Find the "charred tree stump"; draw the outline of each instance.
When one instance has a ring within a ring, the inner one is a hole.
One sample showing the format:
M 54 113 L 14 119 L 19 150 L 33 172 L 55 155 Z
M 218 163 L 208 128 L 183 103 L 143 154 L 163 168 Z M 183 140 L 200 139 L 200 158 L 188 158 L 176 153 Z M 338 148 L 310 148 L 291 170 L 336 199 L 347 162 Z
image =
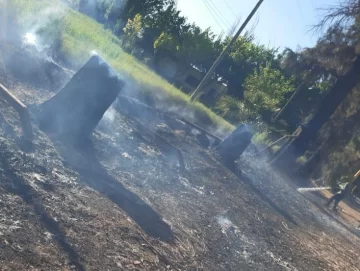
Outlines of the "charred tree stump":
M 226 165 L 232 166 L 234 163 L 240 156 L 250 144 L 253 134 L 249 131 L 247 129 L 245 125 L 241 125 L 227 137 L 216 149 L 217 152 L 220 156 Z
M 39 115 L 40 128 L 47 132 L 63 136 L 71 140 L 80 140 L 85 137 L 89 137 L 103 116 L 106 111 L 114 101 L 118 95 L 123 85 L 112 70 L 99 56 L 96 55 L 91 57 L 89 61 L 75 74 L 63 89 L 52 98 L 41 105 L 41 111 Z

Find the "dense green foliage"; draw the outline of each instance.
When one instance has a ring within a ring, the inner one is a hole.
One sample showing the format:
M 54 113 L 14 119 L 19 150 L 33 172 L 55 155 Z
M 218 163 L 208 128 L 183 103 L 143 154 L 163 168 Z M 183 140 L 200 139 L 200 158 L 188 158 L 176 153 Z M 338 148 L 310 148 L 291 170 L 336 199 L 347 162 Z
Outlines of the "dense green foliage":
M 276 70 L 271 68 L 269 64 L 266 65 L 259 68 L 259 71 L 255 70 L 253 74 L 247 77 L 244 84 L 245 94 L 245 101 L 246 105 L 254 111 L 264 116 L 269 113 L 274 112 L 279 108 L 279 106 L 283 105 L 285 100 L 285 94 L 290 92 L 294 90 L 294 86 L 292 83 L 293 79 L 286 79 L 280 70 Z

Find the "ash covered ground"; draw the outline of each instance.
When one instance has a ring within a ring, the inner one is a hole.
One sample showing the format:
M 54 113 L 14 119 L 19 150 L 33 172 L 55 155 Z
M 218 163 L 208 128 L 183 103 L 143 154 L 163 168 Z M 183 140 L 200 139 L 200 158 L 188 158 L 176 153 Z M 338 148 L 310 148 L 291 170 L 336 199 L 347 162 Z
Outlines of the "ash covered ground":
M 156 115 L 142 120 L 146 125 L 180 150 L 184 158 L 186 170 L 178 168 L 176 157 L 162 148 L 154 139 L 144 134 L 133 119 L 126 117 L 118 111 L 119 105 L 115 104 L 105 114 L 86 149 L 77 149 L 65 145 L 39 130 L 34 116 L 33 122 L 35 137 L 32 149 L 20 139 L 21 128 L 17 113 L 4 101 L 0 100 L 0 238 L 1 242 L 0 263 L 2 270 L 360 270 L 359 256 L 360 251 L 359 238 L 352 228 L 322 210 L 320 199 L 305 197 L 297 192 L 294 184 L 269 168 L 262 162 L 253 158 L 250 153 L 245 153 L 237 164 L 243 173 L 236 176 L 222 165 L 211 150 L 204 149 L 198 144 L 194 130 L 175 118 L 171 120 Z M 0 81 L 20 99 L 28 105 L 39 104 L 54 95 L 56 91 L 48 84 L 32 86 L 10 75 L 1 74 Z

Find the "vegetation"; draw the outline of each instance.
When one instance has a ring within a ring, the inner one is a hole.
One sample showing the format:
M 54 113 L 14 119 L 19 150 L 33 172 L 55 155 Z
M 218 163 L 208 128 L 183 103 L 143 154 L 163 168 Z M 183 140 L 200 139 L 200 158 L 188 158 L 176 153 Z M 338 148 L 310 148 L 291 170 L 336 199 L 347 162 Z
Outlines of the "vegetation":
M 261 115 L 265 118 L 268 114 L 276 111 L 280 106 L 284 104 L 286 94 L 293 91 L 295 87 L 293 84 L 292 79 L 286 79 L 280 70 L 276 70 L 271 68 L 269 64 L 265 65 L 267 66 L 262 66 L 251 75 L 247 77 L 244 84 L 245 94 L 245 98 L 244 100 L 248 108 L 250 108 L 255 112 Z

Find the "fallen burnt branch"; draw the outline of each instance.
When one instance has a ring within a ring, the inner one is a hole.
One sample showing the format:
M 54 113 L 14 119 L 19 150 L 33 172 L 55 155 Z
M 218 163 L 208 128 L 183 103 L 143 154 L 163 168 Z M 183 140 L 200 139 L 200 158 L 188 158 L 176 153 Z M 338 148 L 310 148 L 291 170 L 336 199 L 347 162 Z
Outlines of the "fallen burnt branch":
M 16 97 L 4 86 L 0 83 L 0 97 L 2 97 L 7 102 L 18 112 L 23 131 L 24 137 L 28 140 L 32 141 L 33 139 L 33 132 L 29 112 L 26 106 Z
M 136 118 L 139 118 L 145 121 L 150 121 L 157 117 L 162 113 L 156 109 L 143 103 L 140 101 L 120 94 L 116 102 L 116 107 L 125 114 Z
M 179 167 L 182 169 L 185 169 L 185 165 L 183 156 L 181 151 L 176 147 L 167 141 L 159 135 L 151 130 L 139 121 L 133 117 L 125 113 L 120 111 L 120 112 L 135 123 L 136 127 L 142 134 L 147 136 L 149 137 L 164 148 L 167 149 L 173 154 L 177 157 Z
M 119 96 L 117 103 L 117 108 L 124 113 L 143 120 L 146 121 L 150 121 L 154 119 L 159 117 L 164 119 L 165 121 L 174 123 L 176 121 L 175 118 L 189 126 L 201 132 L 200 137 L 203 138 L 207 136 L 214 140 L 213 146 L 218 146 L 224 140 L 222 139 L 190 121 L 173 113 L 167 112 L 162 112 L 157 109 L 147 105 L 135 99 L 125 96 Z M 199 141 L 204 141 L 203 139 Z
M 296 140 L 300 133 L 301 133 L 302 129 L 300 126 L 293 134 L 292 136 L 288 138 L 288 139 L 276 153 L 271 157 L 269 162 L 267 163 L 270 165 L 274 165 L 278 162 L 285 151 L 287 151 L 291 144 Z
M 266 147 L 262 149 L 256 153 L 255 152 L 254 157 L 256 157 L 260 155 L 260 154 L 274 146 L 280 142 L 285 139 L 293 138 L 297 136 L 295 135 L 286 135 L 277 140 L 272 143 Z
M 208 136 L 214 139 L 215 140 L 214 145 L 215 146 L 216 146 L 220 145 L 223 141 L 224 140 L 220 138 L 213 134 L 201 127 L 183 118 L 181 118 L 179 119 L 188 125 L 199 131 L 203 134 Z

